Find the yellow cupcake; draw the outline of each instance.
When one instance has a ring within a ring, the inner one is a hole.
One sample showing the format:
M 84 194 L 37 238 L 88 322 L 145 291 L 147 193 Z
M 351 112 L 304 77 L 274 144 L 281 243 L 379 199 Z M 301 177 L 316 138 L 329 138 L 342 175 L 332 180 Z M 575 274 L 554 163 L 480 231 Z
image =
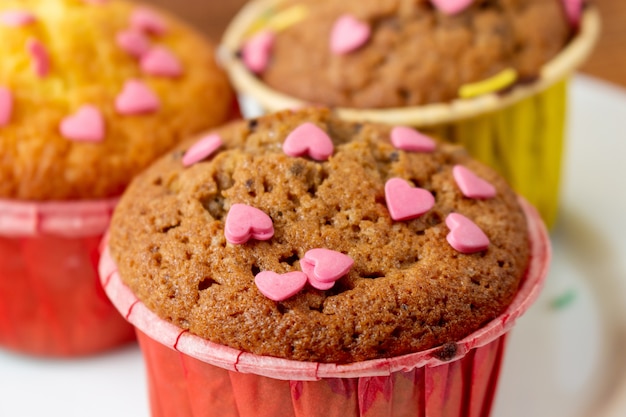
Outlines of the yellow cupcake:
M 39 0 L 5 0 L 0 6 L 0 88 L 4 92 L 6 105 L 0 104 L 0 114 L 5 113 L 6 123 L 0 123 L 0 198 L 27 200 L 68 200 L 102 198 L 119 195 L 132 177 L 158 156 L 165 152 L 182 138 L 219 124 L 231 116 L 234 97 L 226 77 L 214 60 L 214 47 L 177 19 L 160 11 L 123 1 Z M 130 80 L 145 90 L 143 95 L 127 88 Z M 141 108 L 141 99 L 150 99 L 146 108 Z

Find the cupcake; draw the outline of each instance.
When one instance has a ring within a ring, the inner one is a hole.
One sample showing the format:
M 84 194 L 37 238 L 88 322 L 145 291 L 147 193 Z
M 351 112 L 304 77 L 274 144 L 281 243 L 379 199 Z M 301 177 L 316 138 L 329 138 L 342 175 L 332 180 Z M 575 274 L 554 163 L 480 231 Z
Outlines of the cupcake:
M 178 20 L 158 10 L 122 1 L 37 0 L 23 1 L 5 0 L 0 6 L 0 178 L 0 346 L 23 353 L 46 356 L 73 356 L 91 354 L 116 346 L 133 339 L 133 330 L 106 299 L 97 279 L 99 244 L 118 198 L 133 176 L 185 137 L 233 118 L 234 98 L 226 76 L 213 59 L 215 48 Z
M 500 175 L 470 157 L 460 146 L 436 142 L 407 127 L 345 121 L 326 109 L 306 109 L 295 112 L 286 111 L 252 120 L 237 122 L 185 143 L 146 170 L 133 181 L 116 208 L 99 267 L 104 290 L 122 314 L 136 326 L 146 363 L 153 415 L 268 416 L 312 416 L 487 415 L 493 399 L 507 331 L 536 298 L 546 274 L 550 251 L 545 227 L 534 209 L 515 194 Z
M 336 107 L 343 117 L 353 120 L 366 120 L 410 126 L 464 145 L 473 156 L 498 170 L 513 187 L 537 207 L 549 225 L 554 222 L 557 210 L 566 106 L 567 81 L 570 75 L 589 53 L 598 35 L 598 16 L 594 8 L 583 9 L 583 1 L 548 0 L 446 1 L 442 0 L 366 1 L 255 0 L 243 9 L 231 24 L 223 39 L 223 58 L 234 84 L 257 112 L 299 107 L 307 103 Z

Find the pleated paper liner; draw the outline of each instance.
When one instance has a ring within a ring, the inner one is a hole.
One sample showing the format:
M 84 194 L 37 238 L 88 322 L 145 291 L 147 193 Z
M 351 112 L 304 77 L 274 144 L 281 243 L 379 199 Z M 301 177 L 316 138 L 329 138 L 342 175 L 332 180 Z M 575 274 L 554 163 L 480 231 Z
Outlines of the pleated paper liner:
M 525 277 L 514 301 L 502 315 L 462 340 L 429 350 L 392 358 L 344 364 L 301 362 L 251 354 L 213 343 L 191 334 L 158 317 L 143 304 L 121 280 L 107 247 L 104 251 L 100 265 L 100 275 L 105 292 L 122 314 L 135 325 L 146 365 L 152 416 L 205 417 L 488 417 L 496 390 L 508 331 L 537 298 L 547 274 L 551 253 L 547 231 L 537 211 L 523 200 L 519 199 L 528 219 L 531 260 Z
M 497 169 L 509 182 L 512 187 L 537 207 L 549 227 L 555 222 L 558 207 L 562 154 L 564 144 L 567 109 L 567 90 L 569 77 L 589 55 L 598 37 L 600 26 L 599 14 L 595 8 L 587 7 L 577 34 L 558 56 L 544 66 L 539 77 L 531 82 L 519 83 L 507 92 L 485 94 L 474 98 L 453 100 L 452 102 L 414 107 L 363 110 L 337 107 L 338 114 L 349 120 L 382 122 L 387 124 L 412 126 L 445 140 L 463 144 L 473 156 Z M 285 0 L 253 0 L 244 7 L 226 30 L 220 50 L 220 58 L 228 72 L 234 85 L 249 108 L 251 103 L 257 114 L 302 107 L 311 104 L 271 89 L 246 68 L 238 57 L 243 41 L 252 33 L 272 24 L 271 16 L 285 10 Z
M 98 280 L 97 269 L 101 239 L 108 226 L 116 199 L 93 201 L 53 203 L 41 203 L 0 200 L 0 347 L 25 354 L 48 357 L 73 357 L 98 353 L 128 342 L 134 339 L 133 329 L 119 314 L 106 297 Z

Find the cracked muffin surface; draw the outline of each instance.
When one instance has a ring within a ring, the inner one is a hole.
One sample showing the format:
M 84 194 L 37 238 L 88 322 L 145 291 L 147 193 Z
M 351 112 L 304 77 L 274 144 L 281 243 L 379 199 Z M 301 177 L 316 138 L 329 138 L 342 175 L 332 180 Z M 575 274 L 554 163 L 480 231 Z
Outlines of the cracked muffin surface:
M 411 353 L 457 341 L 501 314 L 513 298 L 526 271 L 529 253 L 526 221 L 515 194 L 498 174 L 467 156 L 458 146 L 438 143 L 434 152 L 422 153 L 399 150 L 390 143 L 390 126 L 342 121 L 326 109 L 306 109 L 295 112 L 287 111 L 253 120 L 233 123 L 215 131 L 224 143 L 211 157 L 185 168 L 180 160 L 197 138 L 188 140 L 134 180 L 114 213 L 109 244 L 121 278 L 155 314 L 192 333 L 217 343 L 257 354 L 306 361 L 346 363 Z M 264 296 L 255 285 L 254 276 L 265 270 L 281 274 L 299 270 L 306 252 L 317 247 L 342 252 L 355 260 L 351 270 L 325 292 L 307 284 L 302 291 L 283 301 L 274 301 Z M 274 234 L 270 240 L 233 245 L 224 237 L 224 224 L 229 208 L 239 202 L 263 210 L 273 220 Z M 385 183 L 392 178 L 401 178 L 432 193 L 436 202 L 430 211 L 412 220 L 394 221 L 390 216 L 385 197 Z M 334 147 L 334 154 L 326 161 L 285 155 L 282 145 L 289 133 L 306 122 L 315 124 L 331 137 Z M 472 220 L 489 237 L 489 248 L 472 254 L 459 253 L 446 240 L 449 230 L 444 219 L 451 213 L 458 213 Z M 451 170 L 461 164 L 496 187 L 496 197 L 488 199 L 470 199 L 462 195 Z

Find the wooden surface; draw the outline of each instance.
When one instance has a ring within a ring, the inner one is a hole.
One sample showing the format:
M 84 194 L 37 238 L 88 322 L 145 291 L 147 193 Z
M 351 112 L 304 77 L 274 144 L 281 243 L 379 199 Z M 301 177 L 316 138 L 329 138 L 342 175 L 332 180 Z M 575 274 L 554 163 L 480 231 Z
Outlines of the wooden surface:
M 590 0 L 598 6 L 603 20 L 603 29 L 602 36 L 593 55 L 583 67 L 582 71 L 611 82 L 626 87 L 626 0 Z M 167 8 L 188 21 L 217 41 L 220 37 L 229 20 L 246 1 L 242 0 L 145 0 Z
M 602 34 L 599 42 L 592 56 L 582 68 L 582 71 L 611 82 L 626 87 L 626 0 L 594 0 L 600 11 L 602 18 Z

